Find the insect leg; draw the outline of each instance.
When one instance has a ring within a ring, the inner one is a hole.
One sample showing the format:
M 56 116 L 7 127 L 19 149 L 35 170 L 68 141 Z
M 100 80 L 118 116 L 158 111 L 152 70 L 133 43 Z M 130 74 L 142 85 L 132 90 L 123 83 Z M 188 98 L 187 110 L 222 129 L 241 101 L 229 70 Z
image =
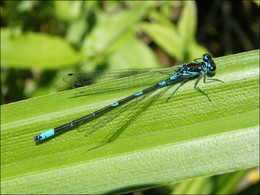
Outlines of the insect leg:
M 186 79 L 182 81 L 181 81 L 174 91 L 172 93 L 168 98 L 166 101 L 167 102 L 174 94 L 183 84 L 189 80 L 190 79 Z
M 203 79 L 204 81 L 206 76 L 204 75 L 206 75 L 205 72 L 203 72 L 196 81 L 194 85 L 195 90 L 196 89 L 207 97 L 210 102 L 211 100 L 206 93 L 197 86 L 199 82 L 202 78 L 203 77 L 205 78 Z

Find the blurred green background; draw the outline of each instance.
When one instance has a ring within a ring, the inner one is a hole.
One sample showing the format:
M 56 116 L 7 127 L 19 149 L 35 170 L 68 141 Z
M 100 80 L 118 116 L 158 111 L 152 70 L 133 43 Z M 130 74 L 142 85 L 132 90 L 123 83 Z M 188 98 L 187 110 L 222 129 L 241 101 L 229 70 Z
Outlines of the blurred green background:
M 69 88 L 62 80 L 63 76 L 71 72 L 120 69 L 143 68 L 159 68 L 168 67 L 191 61 L 205 53 L 210 53 L 215 57 L 247 51 L 259 49 L 259 1 L 212 1 L 208 2 L 200 1 L 119 1 L 1 1 L 1 105 L 30 98 L 55 93 Z M 208 178 L 204 178 L 172 185 L 136 192 L 129 194 L 185 194 L 189 193 L 196 194 L 202 193 L 213 194 L 218 193 L 227 194 L 231 193 L 242 194 L 258 194 L 259 188 L 259 174 L 257 169 L 251 169 Z

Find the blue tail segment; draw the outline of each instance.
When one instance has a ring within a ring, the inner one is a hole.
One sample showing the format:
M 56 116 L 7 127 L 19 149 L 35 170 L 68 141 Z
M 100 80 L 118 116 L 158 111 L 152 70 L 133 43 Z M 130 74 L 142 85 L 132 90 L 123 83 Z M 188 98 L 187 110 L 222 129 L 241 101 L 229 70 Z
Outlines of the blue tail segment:
M 135 94 L 133 95 L 138 96 L 143 95 L 143 91 L 141 91 Z
M 54 129 L 51 129 L 34 137 L 34 141 L 37 142 L 38 142 L 52 136 L 55 134 Z
M 167 84 L 166 81 L 163 81 L 158 84 L 161 86 L 165 86 Z
M 117 103 L 119 102 L 115 102 L 115 103 L 111 105 L 112 107 L 120 105 Z

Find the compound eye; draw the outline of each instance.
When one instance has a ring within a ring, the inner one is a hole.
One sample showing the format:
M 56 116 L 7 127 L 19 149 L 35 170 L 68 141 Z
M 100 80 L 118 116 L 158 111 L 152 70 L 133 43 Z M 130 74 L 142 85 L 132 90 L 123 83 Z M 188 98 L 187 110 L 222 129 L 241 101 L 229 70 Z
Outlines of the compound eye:
M 202 58 L 203 58 L 203 61 L 208 62 L 210 61 L 211 57 L 209 54 L 204 54 Z
M 213 66 L 209 67 L 209 72 L 215 72 L 216 70 L 216 66 Z

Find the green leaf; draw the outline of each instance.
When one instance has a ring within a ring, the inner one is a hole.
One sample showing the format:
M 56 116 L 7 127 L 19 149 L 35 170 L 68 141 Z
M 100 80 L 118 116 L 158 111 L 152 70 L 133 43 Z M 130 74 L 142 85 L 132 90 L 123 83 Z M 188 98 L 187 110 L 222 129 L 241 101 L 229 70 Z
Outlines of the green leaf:
M 195 38 L 197 27 L 197 13 L 196 2 L 192 1 L 185 1 L 184 4 L 179 21 L 178 20 L 177 28 L 179 35 L 184 39 L 188 39 L 184 41 L 187 42 L 188 42 Z
M 81 40 L 84 35 L 85 31 L 86 32 L 88 25 L 85 20 L 86 20 L 86 16 L 84 14 L 83 16 L 77 19 L 70 22 L 68 26 L 66 37 L 66 40 L 73 44 L 77 44 L 80 45 L 82 41 Z
M 109 123 L 103 126 L 102 120 L 118 112 L 111 111 L 84 124 L 59 135 L 43 143 L 36 145 L 32 137 L 44 131 L 63 124 L 83 116 L 112 103 L 145 87 L 138 85 L 134 88 L 130 87 L 124 90 L 110 91 L 106 90 L 108 86 L 119 88 L 121 79 L 109 82 L 31 99 L 1 106 L 1 190 L 2 194 L 13 193 L 71 193 L 100 194 L 132 191 L 138 189 L 142 189 L 204 176 L 208 176 L 252 167 L 259 166 L 259 50 L 214 59 L 217 66 L 217 73 L 214 78 L 222 79 L 225 83 L 213 82 L 205 84 L 200 81 L 199 86 L 208 94 L 212 101 L 208 101 L 206 97 L 197 91 L 193 87 L 195 81 L 190 81 L 179 89 L 175 95 L 167 102 L 165 102 L 175 86 L 165 93 L 158 93 L 148 97 L 135 106 L 131 107 Z M 97 122 L 101 127 L 86 138 L 83 134 Z M 156 102 L 152 102 L 157 95 L 162 95 Z M 135 83 L 130 80 L 129 85 Z M 139 78 L 135 75 L 133 79 Z M 135 82 L 143 81 L 139 79 Z
M 182 61 L 183 59 L 183 54 L 184 50 L 183 41 L 179 35 L 178 34 L 174 27 L 171 27 L 171 28 L 167 25 L 163 24 L 151 23 L 153 24 L 148 23 L 144 23 L 140 25 L 141 29 L 147 34 L 163 49 L 169 54 L 175 57 L 176 57 L 177 60 Z
M 54 1 L 53 3 L 55 7 L 56 14 L 59 19 L 62 19 L 66 21 L 72 21 L 77 18 L 78 18 L 81 12 L 81 9 L 83 2 L 79 1 L 72 2 L 66 1 L 68 2 Z
M 254 3 L 259 7 L 260 7 L 260 2 L 257 0 L 253 0 Z
M 193 1 L 185 1 L 184 4 L 183 10 L 182 10 L 180 18 L 177 25 L 177 29 L 178 33 L 183 41 L 184 48 L 184 52 L 183 56 L 190 61 L 198 56 L 200 56 L 204 54 L 204 53 L 208 53 L 208 50 L 204 47 L 198 44 L 196 40 L 197 22 L 197 10 L 196 3 Z
M 195 2 L 191 1 L 185 1 L 184 0 L 180 18 L 177 25 L 173 24 L 169 18 L 165 17 L 162 13 L 152 10 L 150 17 L 156 22 L 152 23 L 143 22 L 139 26 L 145 33 L 149 35 L 156 44 L 163 49 L 170 55 L 174 57 L 179 61 L 187 61 L 185 60 L 191 61 L 198 56 L 205 54 L 203 53 L 208 53 L 207 49 L 197 43 L 195 35 L 196 35 L 197 21 L 197 10 Z
M 243 178 L 245 178 L 245 175 L 248 174 L 250 169 L 248 170 L 243 170 L 227 174 L 221 176 L 217 176 L 215 183 L 215 190 L 214 194 L 233 194 L 237 193 L 235 191 L 239 185 L 241 189 L 241 185 L 238 184 L 240 184 Z
M 84 59 L 84 53 L 75 51 L 67 42 L 59 37 L 42 34 L 38 33 L 28 32 L 21 34 L 16 35 L 12 33 L 10 29 L 5 28 L 1 28 L 1 64 L 9 67 L 22 68 L 29 68 L 52 69 L 59 69 L 63 67 L 76 64 L 80 62 Z
M 20 12 L 24 12 L 31 11 L 33 8 L 38 2 L 34 1 L 23 1 L 25 2 L 20 2 L 17 6 L 17 11 Z
M 198 178 L 191 181 L 190 181 L 179 183 L 175 186 L 171 194 L 210 194 L 210 191 L 211 193 L 213 187 L 213 183 L 209 177 L 201 177 L 203 178 Z
M 146 12 L 146 7 L 142 6 L 137 7 L 139 8 L 128 10 L 122 11 L 116 14 L 112 15 L 106 14 L 100 11 L 97 15 L 97 20 L 95 28 L 88 34 L 83 42 L 83 49 L 86 54 L 90 57 L 99 56 L 105 53 L 111 53 L 116 47 L 116 50 L 120 44 L 121 46 L 124 42 L 121 37 L 128 31 L 131 30 L 131 26 L 142 18 Z
M 109 56 L 108 61 L 111 70 L 112 69 L 118 69 L 135 68 L 139 69 L 144 68 L 156 68 L 160 67 L 159 63 L 155 55 L 149 47 L 140 40 L 131 32 L 129 32 L 127 38 L 127 40 L 124 45 L 123 45 L 111 55 Z

